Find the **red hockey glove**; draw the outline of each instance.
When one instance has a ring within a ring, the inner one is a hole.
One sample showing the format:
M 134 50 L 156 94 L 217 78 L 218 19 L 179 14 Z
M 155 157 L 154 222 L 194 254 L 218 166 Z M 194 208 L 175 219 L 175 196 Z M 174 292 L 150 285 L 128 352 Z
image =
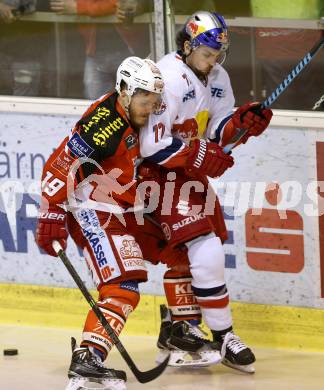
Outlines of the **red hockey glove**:
M 156 185 L 157 187 L 150 187 L 145 188 L 145 185 L 140 187 L 147 189 L 144 195 L 144 200 L 147 201 L 155 195 L 159 197 L 159 190 L 157 193 L 157 188 L 158 187 L 160 190 L 161 178 L 161 168 L 156 164 L 146 160 L 139 165 L 137 172 L 137 184 L 139 187 L 142 183 L 149 182 L 154 182 Z
M 260 103 L 256 102 L 252 103 L 248 103 L 238 108 L 233 115 L 232 120 L 234 126 L 238 129 L 242 128 L 247 130 L 247 132 L 242 139 L 242 143 L 245 143 L 249 137 L 254 136 L 258 136 L 267 128 L 269 124 L 273 114 L 271 109 L 260 109 Z
M 191 174 L 192 173 L 199 176 L 208 176 L 214 178 L 221 176 L 227 169 L 233 166 L 234 162 L 233 158 L 229 155 L 224 153 L 222 149 L 218 144 L 210 142 L 206 142 L 205 140 L 194 139 L 190 144 L 191 150 L 189 155 L 187 159 L 187 164 L 185 168 L 187 173 Z
M 145 181 L 159 181 L 160 175 L 160 171 L 161 171 L 160 167 L 156 164 L 146 160 L 144 160 L 138 167 L 137 171 L 137 175 L 138 179 L 140 182 Z
M 58 240 L 64 250 L 66 249 L 66 240 L 68 236 L 68 233 L 65 226 L 66 224 L 66 214 L 64 210 L 58 207 L 54 206 L 49 206 L 48 210 L 44 212 L 41 211 L 38 218 L 38 223 L 36 231 L 36 235 L 35 239 L 38 246 L 44 250 L 48 255 L 58 257 L 52 246 L 53 241 Z

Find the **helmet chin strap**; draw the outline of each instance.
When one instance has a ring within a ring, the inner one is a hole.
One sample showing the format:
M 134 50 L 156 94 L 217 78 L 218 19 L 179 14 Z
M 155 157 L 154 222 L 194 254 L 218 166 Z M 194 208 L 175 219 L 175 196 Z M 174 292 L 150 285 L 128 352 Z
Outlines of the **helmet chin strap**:
M 126 95 L 122 97 L 123 96 L 119 95 L 120 101 L 121 104 L 126 114 L 128 119 L 130 120 L 130 114 L 129 109 L 131 101 L 131 96 L 127 94 Z
M 190 51 L 187 55 L 184 50 L 182 51 L 181 55 L 183 62 L 187 64 L 187 56 L 188 58 L 191 54 L 193 50 L 194 49 L 190 48 Z
M 221 52 L 219 60 L 217 60 L 217 62 L 218 64 L 223 65 L 223 64 L 225 61 L 227 57 L 227 54 L 228 50 L 225 50 L 227 51 Z
M 190 44 L 190 51 L 187 55 L 183 49 L 182 54 L 182 59 L 185 64 L 193 71 L 198 78 L 200 80 L 204 83 L 206 83 L 209 76 L 202 73 L 197 69 L 191 66 L 187 63 L 187 59 L 198 46 L 192 47 Z
M 124 98 L 125 100 L 125 104 L 123 100 L 123 102 L 122 105 L 127 117 L 128 121 L 131 125 L 132 128 L 136 130 L 136 127 L 132 122 L 130 114 L 130 110 L 131 96 L 127 94 Z
M 127 100 L 125 106 L 125 111 L 129 119 L 130 119 L 130 114 L 129 109 L 131 101 L 131 96 L 127 94 L 126 97 L 127 95 Z
M 190 49 L 188 50 L 190 50 L 188 54 L 185 53 L 185 50 L 182 50 L 181 57 L 182 57 L 182 61 L 196 74 L 197 74 L 197 70 L 192 68 L 187 62 L 187 59 L 192 53 L 195 48 L 192 48 L 190 44 Z

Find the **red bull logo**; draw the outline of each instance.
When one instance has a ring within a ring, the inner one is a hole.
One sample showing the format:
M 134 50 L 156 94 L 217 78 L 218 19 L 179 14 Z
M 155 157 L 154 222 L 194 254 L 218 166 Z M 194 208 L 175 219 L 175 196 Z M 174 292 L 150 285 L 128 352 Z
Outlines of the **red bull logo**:
M 217 37 L 217 42 L 224 43 L 222 44 L 228 43 L 228 37 L 227 32 L 222 32 L 218 34 Z
M 177 133 L 182 139 L 186 140 L 190 140 L 194 138 L 198 137 L 198 124 L 195 118 L 190 118 L 192 119 L 187 119 L 187 120 L 180 124 L 174 124 L 172 130 L 173 133 Z
M 189 33 L 191 32 L 191 33 L 194 37 L 197 33 L 199 26 L 195 23 L 191 21 L 191 22 L 188 23 L 187 28 L 190 30 Z

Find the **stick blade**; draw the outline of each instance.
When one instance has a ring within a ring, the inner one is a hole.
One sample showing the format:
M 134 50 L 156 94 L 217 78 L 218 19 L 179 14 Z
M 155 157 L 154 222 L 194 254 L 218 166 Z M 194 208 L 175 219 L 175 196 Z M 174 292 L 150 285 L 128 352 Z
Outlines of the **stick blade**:
M 140 383 L 146 383 L 152 381 L 158 377 L 163 373 L 167 366 L 170 358 L 169 354 L 166 359 L 160 364 L 154 368 L 148 371 L 143 372 L 138 370 L 137 367 L 130 367 L 134 375 Z

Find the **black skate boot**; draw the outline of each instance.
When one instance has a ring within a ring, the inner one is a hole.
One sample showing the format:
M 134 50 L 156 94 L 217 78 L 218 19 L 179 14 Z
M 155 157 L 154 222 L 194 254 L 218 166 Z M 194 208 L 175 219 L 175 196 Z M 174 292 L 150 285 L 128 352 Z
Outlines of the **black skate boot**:
M 239 336 L 235 335 L 232 331 L 226 333 L 224 337 L 223 342 L 216 341 L 214 331 L 212 331 L 215 340 L 213 343 L 219 350 L 221 354 L 222 358 L 222 364 L 227 366 L 238 370 L 243 372 L 252 374 L 255 372 L 255 368 L 252 365 L 256 360 L 254 355 L 250 348 L 245 345 L 240 339 Z
M 157 343 L 157 347 L 160 349 L 164 349 L 168 351 L 169 351 L 169 347 L 168 344 L 171 334 L 171 329 L 172 325 L 171 316 L 170 312 L 166 305 L 161 304 L 163 305 L 160 305 L 160 313 L 161 321 L 159 337 Z
M 169 341 L 169 347 L 176 349 L 181 349 L 190 352 L 196 352 L 201 349 L 206 345 L 210 344 L 209 340 L 204 338 L 204 333 L 196 326 L 191 325 L 188 321 L 179 321 L 172 324 L 171 333 Z
M 122 390 L 126 389 L 125 383 L 127 379 L 124 371 L 109 369 L 105 367 L 100 358 L 91 352 L 88 347 L 78 347 L 74 338 L 71 339 L 72 349 L 72 358 L 68 374 L 70 380 L 66 390 L 98 389 L 109 390 Z M 101 384 L 101 387 L 86 387 L 91 383 Z
M 205 338 L 203 333 L 198 326 L 194 326 L 186 321 L 180 321 L 172 323 L 169 311 L 164 304 L 160 306 L 162 320 L 158 342 L 157 344 L 160 350 L 159 354 L 156 362 L 161 363 L 169 353 L 170 355 L 169 366 L 179 367 L 188 366 L 201 367 L 208 366 L 212 364 L 216 364 L 220 362 L 221 358 L 219 351 L 212 348 L 213 343 Z

